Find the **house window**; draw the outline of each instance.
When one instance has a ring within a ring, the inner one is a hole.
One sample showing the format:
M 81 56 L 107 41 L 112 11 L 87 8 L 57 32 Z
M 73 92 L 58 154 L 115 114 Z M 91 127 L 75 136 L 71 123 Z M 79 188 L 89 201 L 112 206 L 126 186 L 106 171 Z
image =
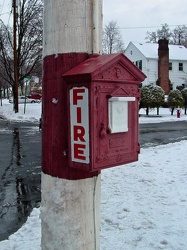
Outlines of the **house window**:
M 138 60 L 137 62 L 136 60 L 136 65 L 141 71 L 142 69 L 142 60 Z
M 169 70 L 172 70 L 172 64 L 173 63 L 169 62 Z
M 179 71 L 183 71 L 183 63 L 179 63 Z

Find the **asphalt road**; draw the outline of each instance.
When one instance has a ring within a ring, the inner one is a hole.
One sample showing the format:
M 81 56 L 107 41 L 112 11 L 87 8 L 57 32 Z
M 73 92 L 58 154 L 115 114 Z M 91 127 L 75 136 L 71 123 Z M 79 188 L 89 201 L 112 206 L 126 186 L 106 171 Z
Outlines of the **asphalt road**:
M 33 207 L 39 207 L 41 198 L 40 187 L 41 159 L 41 134 L 38 128 L 38 124 L 7 123 L 7 122 L 0 120 L 0 179 L 1 177 L 0 186 L 0 240 L 6 239 L 9 235 L 13 233 L 25 222 Z
M 146 124 L 140 124 L 139 129 L 139 138 L 140 144 L 142 147 L 146 147 L 155 146 L 161 144 L 166 144 L 175 142 L 183 140 L 187 140 L 187 121 L 179 121 L 175 122 L 169 122 Z
M 1 120 L 0 121 L 0 189 L 0 241 L 8 238 L 8 236 L 18 230 L 26 220 L 33 207 L 39 207 L 41 199 L 41 185 L 40 181 L 41 165 L 41 133 L 38 127 L 39 124 L 17 123 L 11 123 Z M 187 122 L 181 121 L 173 122 L 147 124 L 140 124 L 139 129 L 139 140 L 142 148 L 161 144 L 165 144 L 182 140 L 187 140 Z

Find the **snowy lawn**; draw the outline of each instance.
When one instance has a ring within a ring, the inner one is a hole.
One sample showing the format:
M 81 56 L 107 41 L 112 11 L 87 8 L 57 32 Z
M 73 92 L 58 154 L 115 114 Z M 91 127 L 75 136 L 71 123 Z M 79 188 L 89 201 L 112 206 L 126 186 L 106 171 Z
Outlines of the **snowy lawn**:
M 183 120 L 187 121 L 187 115 L 184 114 L 184 109 L 181 109 L 180 112 L 180 118 L 177 118 L 177 111 L 175 108 L 174 113 L 172 116 L 169 108 L 160 108 L 159 111 L 159 116 L 157 116 L 157 114 L 156 109 L 154 109 L 150 110 L 149 114 L 150 115 L 146 116 L 146 112 L 145 109 L 140 109 L 139 114 L 139 123 L 156 123 L 172 121 L 179 121 Z
M 187 154 L 187 141 L 181 141 L 180 143 L 170 144 L 162 146 L 153 147 L 148 149 L 142 149 L 138 162 L 129 164 L 125 166 L 106 170 L 102 172 L 102 204 L 101 245 L 101 249 L 106 250 L 125 250 L 138 249 L 136 250 L 162 249 L 185 250 L 187 246 Z

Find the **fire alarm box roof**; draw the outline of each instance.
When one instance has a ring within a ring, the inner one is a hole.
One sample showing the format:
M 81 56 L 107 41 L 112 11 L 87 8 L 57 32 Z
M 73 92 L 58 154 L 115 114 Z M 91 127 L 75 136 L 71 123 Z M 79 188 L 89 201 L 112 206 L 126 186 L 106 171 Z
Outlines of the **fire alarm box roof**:
M 65 73 L 62 77 L 68 82 L 73 82 L 76 78 L 76 82 L 79 78 L 81 82 L 88 82 L 92 80 L 107 80 L 130 81 L 139 83 L 143 81 L 146 77 L 144 73 L 137 68 L 125 55 L 121 53 L 116 53 L 118 54 L 113 54 L 99 55 L 95 57 L 90 58 Z

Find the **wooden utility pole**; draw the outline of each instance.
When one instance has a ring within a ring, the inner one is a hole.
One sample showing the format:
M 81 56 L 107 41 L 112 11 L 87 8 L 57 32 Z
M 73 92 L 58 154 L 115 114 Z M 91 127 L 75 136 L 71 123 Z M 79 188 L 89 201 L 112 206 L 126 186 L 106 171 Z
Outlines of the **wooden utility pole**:
M 18 69 L 17 52 L 17 24 L 16 26 L 17 21 L 17 17 L 18 13 L 17 8 L 18 8 L 17 4 L 17 0 L 13 0 L 13 25 L 14 41 L 14 48 L 13 46 L 14 54 L 14 84 L 13 88 L 14 98 L 14 107 L 15 113 L 19 112 L 18 103 Z
M 57 249 L 72 250 L 99 250 L 100 226 L 100 200 L 101 178 L 99 170 L 91 172 L 80 169 L 73 168 L 69 165 L 68 154 L 68 133 L 69 123 L 68 119 L 67 86 L 62 77 L 64 73 L 88 59 L 91 54 L 100 54 L 102 49 L 101 44 L 102 40 L 101 33 L 98 29 L 102 29 L 102 0 L 86 0 L 74 1 L 56 0 L 54 1 L 44 0 L 44 26 L 43 67 L 42 110 L 42 197 L 41 212 L 42 234 L 42 240 L 41 244 L 42 250 L 53 250 Z

